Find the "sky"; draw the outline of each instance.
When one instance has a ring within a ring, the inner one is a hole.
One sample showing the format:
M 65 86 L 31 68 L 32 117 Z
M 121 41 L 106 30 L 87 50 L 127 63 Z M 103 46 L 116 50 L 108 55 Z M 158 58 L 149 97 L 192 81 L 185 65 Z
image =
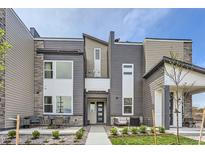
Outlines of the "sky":
M 205 19 L 204 21 L 205 13 L 205 9 L 14 9 L 18 15 L 28 28 L 31 27 L 35 27 L 38 32 L 41 36 L 70 37 L 82 37 L 82 33 L 86 33 L 107 41 L 109 36 L 109 31 L 115 31 L 116 35 L 116 38 L 120 38 L 121 41 L 142 41 L 146 37 L 173 38 L 192 39 L 193 43 L 192 49 L 193 63 L 200 66 L 205 67 Z M 193 106 L 205 107 L 205 93 L 200 93 L 202 94 L 193 95 Z

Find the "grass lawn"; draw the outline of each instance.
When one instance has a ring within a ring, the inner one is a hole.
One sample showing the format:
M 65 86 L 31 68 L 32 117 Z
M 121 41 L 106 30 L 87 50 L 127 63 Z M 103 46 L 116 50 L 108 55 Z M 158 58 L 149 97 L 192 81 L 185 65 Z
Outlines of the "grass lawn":
M 153 136 L 143 135 L 141 136 L 134 136 L 116 137 L 110 137 L 110 139 L 113 145 L 150 145 L 154 144 L 154 141 Z M 176 136 L 171 134 L 166 134 L 162 135 L 158 135 L 157 138 L 157 144 L 160 145 L 166 145 L 175 144 L 176 142 Z M 180 144 L 183 145 L 196 145 L 199 143 L 197 142 L 199 141 L 195 140 L 180 136 Z M 204 142 L 200 144 L 205 144 L 205 142 Z

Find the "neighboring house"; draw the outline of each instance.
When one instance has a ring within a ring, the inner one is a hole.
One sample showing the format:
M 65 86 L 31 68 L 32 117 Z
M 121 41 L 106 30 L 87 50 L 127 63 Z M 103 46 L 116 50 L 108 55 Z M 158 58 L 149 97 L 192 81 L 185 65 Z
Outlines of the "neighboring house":
M 31 115 L 37 115 L 47 118 L 51 115 L 55 117 L 61 116 L 66 117 L 70 117 L 70 125 L 77 125 L 100 124 L 112 125 L 114 117 L 127 117 L 128 121 L 132 117 L 139 117 L 142 122 L 147 125 L 152 125 L 152 110 L 154 109 L 156 117 L 156 125 L 168 128 L 172 126 L 176 126 L 176 114 L 174 111 L 174 104 L 173 95 L 175 95 L 175 86 L 173 83 L 162 70 L 164 66 L 170 67 L 170 61 L 183 65 L 185 70 L 189 68 L 190 72 L 184 79 L 182 83 L 190 83 L 195 82 L 194 86 L 190 88 L 190 94 L 182 99 L 186 102 L 181 106 L 180 119 L 180 126 L 183 126 L 183 118 L 192 118 L 192 94 L 205 91 L 205 69 L 192 64 L 192 40 L 186 39 L 171 39 L 145 38 L 143 42 L 121 42 L 115 38 L 114 32 L 110 32 L 109 41 L 107 42 L 84 33 L 82 38 L 67 38 L 41 37 L 35 29 L 31 28 L 29 32 L 25 26 L 12 9 L 0 9 L 0 19 L 1 27 L 5 29 L 7 33 L 6 38 L 13 47 L 5 58 L 6 62 L 5 81 L 5 89 L 1 91 L 0 114 L 0 129 L 14 127 L 14 122 L 8 119 L 19 114 L 23 117 Z M 177 52 L 181 61 L 176 61 L 169 58 L 169 51 Z

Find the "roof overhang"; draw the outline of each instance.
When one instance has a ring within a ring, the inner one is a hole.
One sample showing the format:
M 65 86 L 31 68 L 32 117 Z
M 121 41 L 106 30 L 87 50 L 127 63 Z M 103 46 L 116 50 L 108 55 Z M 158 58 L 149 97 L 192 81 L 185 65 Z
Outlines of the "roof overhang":
M 87 34 L 83 33 L 83 37 L 85 38 L 85 37 L 100 43 L 105 45 L 108 46 L 108 42 L 105 41 L 100 39 Z
M 36 49 L 37 53 L 48 54 L 73 54 L 80 55 L 85 54 L 79 49 L 70 50 L 66 49 L 59 49 L 45 48 L 38 48 Z
M 143 78 L 147 79 L 148 78 L 158 70 L 162 67 L 163 67 L 165 63 L 169 63 L 167 64 L 173 63 L 177 65 L 179 65 L 185 68 L 185 69 L 189 69 L 196 72 L 200 73 L 205 74 L 205 68 L 198 66 L 193 64 L 187 63 L 186 62 L 174 59 L 164 56 L 161 61 L 160 61 L 149 71 L 143 75 Z

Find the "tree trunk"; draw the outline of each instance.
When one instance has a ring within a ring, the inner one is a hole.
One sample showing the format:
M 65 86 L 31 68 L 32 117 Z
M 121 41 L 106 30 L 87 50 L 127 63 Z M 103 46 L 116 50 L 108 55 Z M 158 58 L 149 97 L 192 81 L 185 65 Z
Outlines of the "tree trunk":
M 176 107 L 177 107 L 176 110 L 177 126 L 177 137 L 176 135 L 177 140 L 177 144 L 180 144 L 179 137 L 179 89 L 177 88 L 179 88 L 177 84 L 176 96 L 177 100 L 176 104 L 177 102 Z
M 177 144 L 180 144 L 179 139 L 179 121 L 178 108 L 177 111 L 176 115 L 177 113 L 176 117 L 177 115 Z

